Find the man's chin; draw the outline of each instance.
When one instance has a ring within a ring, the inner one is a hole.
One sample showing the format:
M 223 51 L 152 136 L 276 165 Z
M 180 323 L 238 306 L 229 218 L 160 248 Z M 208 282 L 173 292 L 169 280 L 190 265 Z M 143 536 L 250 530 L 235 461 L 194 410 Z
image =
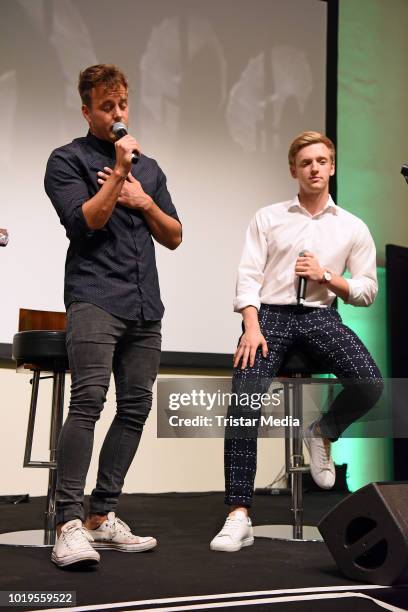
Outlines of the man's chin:
M 327 187 L 327 183 L 325 183 L 321 181 L 317 181 L 315 182 L 309 183 L 308 188 L 309 186 L 310 191 L 315 193 L 318 192 L 323 192 Z
M 304 193 L 313 196 L 317 196 L 317 195 L 325 193 L 327 189 L 327 185 L 323 185 L 320 183 L 316 183 L 314 184 L 310 184 L 306 187 L 304 189 Z

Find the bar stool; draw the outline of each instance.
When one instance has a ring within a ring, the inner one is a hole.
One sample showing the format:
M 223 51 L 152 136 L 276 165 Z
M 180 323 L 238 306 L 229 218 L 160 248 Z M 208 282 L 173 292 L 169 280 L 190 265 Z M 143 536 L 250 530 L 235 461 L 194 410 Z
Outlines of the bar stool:
M 295 348 L 289 350 L 277 375 L 277 379 L 283 386 L 284 405 L 285 417 L 290 415 L 300 423 L 299 427 L 289 426 L 289 435 L 285 435 L 285 473 L 288 481 L 290 478 L 292 524 L 284 525 L 262 525 L 254 527 L 254 536 L 289 541 L 324 541 L 317 527 L 313 526 L 303 525 L 303 495 L 302 478 L 304 473 L 310 472 L 310 467 L 304 464 L 302 437 L 299 433 L 303 431 L 303 385 L 311 383 L 312 374 L 327 374 L 327 372 L 318 361 L 303 351 Z M 333 384 L 338 382 L 335 378 L 322 380 L 333 389 Z
M 14 335 L 12 353 L 18 369 L 24 368 L 33 372 L 31 398 L 23 466 L 49 469 L 49 476 L 46 507 L 43 530 L 30 530 L 0 534 L 0 544 L 20 546 L 52 546 L 55 542 L 55 498 L 57 473 L 56 452 L 58 440 L 62 426 L 64 401 L 65 375 L 69 368 L 66 347 L 66 313 L 20 309 L 19 324 L 19 332 Z M 49 460 L 41 461 L 32 461 L 31 456 L 39 386 L 40 380 L 53 378 L 50 431 L 50 455 Z M 41 377 L 42 372 L 51 373 Z

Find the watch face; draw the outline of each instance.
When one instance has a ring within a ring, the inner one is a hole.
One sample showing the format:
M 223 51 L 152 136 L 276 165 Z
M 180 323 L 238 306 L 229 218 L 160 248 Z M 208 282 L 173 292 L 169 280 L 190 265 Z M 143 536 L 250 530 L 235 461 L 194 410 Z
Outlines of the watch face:
M 326 282 L 330 282 L 332 278 L 332 274 L 328 271 L 325 271 L 323 275 L 323 277 Z

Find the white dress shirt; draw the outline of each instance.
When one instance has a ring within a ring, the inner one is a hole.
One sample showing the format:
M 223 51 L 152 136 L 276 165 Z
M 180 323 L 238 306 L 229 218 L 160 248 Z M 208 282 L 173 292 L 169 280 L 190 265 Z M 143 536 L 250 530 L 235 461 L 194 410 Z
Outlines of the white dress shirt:
M 251 305 L 259 309 L 261 303 L 279 305 L 295 305 L 298 281 L 295 271 L 295 262 L 302 250 L 311 252 L 317 259 L 322 267 L 338 275 L 343 275 L 346 269 L 350 272 L 352 279 L 346 279 L 349 285 L 348 303 L 357 306 L 369 306 L 374 300 L 378 289 L 376 271 L 376 252 L 373 239 L 365 223 L 357 217 L 336 205 L 330 195 L 326 207 L 319 213 L 313 216 L 299 203 L 298 197 L 290 201 L 274 204 L 261 209 L 256 213 L 247 230 L 245 245 L 239 266 L 234 311 L 240 311 L 245 307 Z M 307 284 L 305 305 L 312 307 L 329 307 L 336 296 L 327 286 L 309 280 Z

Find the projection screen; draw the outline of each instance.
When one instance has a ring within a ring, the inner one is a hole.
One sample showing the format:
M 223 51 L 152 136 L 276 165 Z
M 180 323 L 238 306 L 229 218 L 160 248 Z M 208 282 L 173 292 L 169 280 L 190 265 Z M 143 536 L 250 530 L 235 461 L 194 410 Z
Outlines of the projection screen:
M 158 160 L 167 176 L 169 188 L 183 224 L 183 243 L 174 253 L 157 245 L 157 258 L 163 299 L 166 309 L 163 330 L 163 348 L 167 351 L 232 353 L 240 330 L 240 316 L 232 312 L 236 272 L 247 226 L 256 209 L 291 197 L 297 192 L 287 169 L 287 145 L 300 130 L 325 130 L 327 4 L 319 0 L 176 0 L 119 0 L 115 3 L 105 0 L 1 0 L 0 106 L 2 111 L 0 227 L 9 229 L 10 245 L 0 250 L 1 290 L 0 343 L 10 343 L 17 328 L 18 308 L 23 307 L 63 311 L 63 284 L 65 255 L 68 243 L 65 233 L 43 189 L 43 175 L 48 156 L 54 148 L 85 134 L 87 127 L 80 112 L 80 100 L 76 89 L 79 70 L 89 65 L 104 62 L 115 63 L 125 71 L 131 85 L 130 133 L 140 141 L 144 153 Z

